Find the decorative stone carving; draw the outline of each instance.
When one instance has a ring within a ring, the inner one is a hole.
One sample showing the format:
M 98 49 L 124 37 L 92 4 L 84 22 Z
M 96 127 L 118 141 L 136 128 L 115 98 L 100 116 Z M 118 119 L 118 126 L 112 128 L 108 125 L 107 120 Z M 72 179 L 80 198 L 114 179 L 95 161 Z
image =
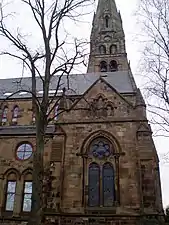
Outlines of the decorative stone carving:
M 95 98 L 91 104 L 91 111 L 93 116 L 99 118 L 105 117 L 109 117 L 114 116 L 114 110 L 113 103 L 107 101 L 107 100 L 103 95 L 99 95 L 96 99 Z

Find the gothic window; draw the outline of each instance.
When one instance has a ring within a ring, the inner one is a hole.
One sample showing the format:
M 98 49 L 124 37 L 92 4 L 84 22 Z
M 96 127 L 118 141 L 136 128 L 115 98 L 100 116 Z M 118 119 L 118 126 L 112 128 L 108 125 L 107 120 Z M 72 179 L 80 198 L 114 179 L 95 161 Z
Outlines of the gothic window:
M 27 143 L 21 143 L 23 144 L 19 145 L 16 151 L 16 155 L 17 159 L 21 160 L 25 160 L 30 158 L 33 152 L 33 150 L 31 144 Z
M 99 206 L 100 204 L 100 170 L 99 165 L 95 163 L 91 163 L 89 166 L 89 176 L 88 174 L 89 179 L 88 184 L 89 182 L 89 197 L 88 202 L 89 206 Z
M 109 26 L 109 17 L 107 15 L 105 18 L 105 25 L 107 29 Z
M 116 61 L 114 60 L 113 59 L 110 63 L 109 68 L 110 66 L 110 71 L 113 72 L 114 72 L 118 70 L 118 65 Z
M 59 106 L 57 104 L 54 109 L 54 117 L 55 121 L 58 120 L 58 112 Z
M 117 46 L 115 45 L 111 45 L 110 48 L 110 54 L 116 54 L 117 52 Z
M 102 54 L 106 54 L 106 47 L 103 45 L 102 44 L 99 48 L 99 53 Z
M 25 212 L 29 212 L 31 211 L 32 199 L 31 201 L 32 197 L 32 181 L 24 181 L 24 187 L 23 202 L 23 206 L 22 211 Z
M 13 109 L 12 122 L 17 122 L 17 119 L 19 115 L 19 107 L 17 106 L 16 105 Z
M 6 199 L 5 210 L 8 211 L 13 211 L 14 207 L 14 204 L 16 192 L 16 180 L 8 180 L 7 183 Z
M 108 162 L 109 158 L 114 152 L 114 150 L 112 146 L 108 140 L 102 137 L 96 138 L 98 139 L 93 140 L 91 144 L 90 143 L 89 156 L 90 160 L 95 161 L 89 164 L 88 173 L 88 205 L 91 207 L 101 207 L 99 206 L 109 207 L 113 206 L 116 199 L 115 198 L 115 173 L 114 169 L 113 164 L 112 164 Z
M 100 72 L 107 72 L 107 63 L 105 61 L 101 61 L 100 64 Z
M 103 166 L 102 172 L 103 192 L 103 205 L 106 206 L 112 206 L 115 200 L 115 191 L 114 186 L 115 188 L 114 181 L 114 171 L 113 166 L 109 163 L 105 163 Z
M 7 121 L 8 107 L 6 105 L 3 109 L 2 114 L 2 121 L 3 123 L 7 122 Z

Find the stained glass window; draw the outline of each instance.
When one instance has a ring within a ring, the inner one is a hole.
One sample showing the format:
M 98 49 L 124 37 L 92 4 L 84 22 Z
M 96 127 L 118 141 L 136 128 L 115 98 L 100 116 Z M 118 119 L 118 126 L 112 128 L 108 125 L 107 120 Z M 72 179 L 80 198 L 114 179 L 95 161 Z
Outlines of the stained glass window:
M 6 205 L 5 207 L 6 211 L 13 211 L 14 205 L 15 196 L 16 188 L 16 181 L 8 181 L 7 186 L 7 192 L 6 201 Z
M 29 159 L 31 156 L 33 151 L 32 146 L 28 143 L 23 143 L 25 144 L 21 144 L 17 149 L 16 154 L 18 159 L 23 160 Z
M 99 166 L 95 163 L 91 163 L 93 164 L 90 164 L 89 169 L 89 183 L 88 181 L 89 189 L 89 198 L 88 200 L 89 206 L 99 206 L 100 202 L 99 199 L 100 201 L 100 195 L 99 197 L 100 193 L 100 170 Z
M 13 110 L 13 118 L 17 118 L 19 113 L 19 107 L 17 106 L 15 106 Z
M 24 190 L 23 205 L 23 211 L 25 212 L 29 212 L 31 211 L 32 199 L 31 201 L 32 197 L 32 182 L 30 181 L 26 181 L 24 184 Z
M 107 163 L 106 162 L 103 166 L 102 177 L 103 175 L 102 183 L 103 181 L 103 205 L 106 206 L 112 206 L 115 199 L 115 195 L 114 178 L 114 170 L 111 164 Z
M 110 147 L 109 143 L 101 139 L 100 141 L 100 139 L 96 139 L 91 145 L 91 147 L 90 154 L 91 154 L 95 157 L 97 157 L 101 159 L 105 157 L 106 157 L 110 156 L 111 150 L 110 152 Z
M 2 122 L 6 122 L 7 120 L 8 108 L 9 107 L 5 106 L 2 113 Z

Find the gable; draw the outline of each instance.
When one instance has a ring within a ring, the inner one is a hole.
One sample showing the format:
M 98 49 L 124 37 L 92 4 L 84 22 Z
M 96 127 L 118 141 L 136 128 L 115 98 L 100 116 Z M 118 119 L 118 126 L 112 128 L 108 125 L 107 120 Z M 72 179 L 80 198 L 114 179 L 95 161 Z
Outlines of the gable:
M 117 92 L 115 88 L 114 88 L 102 78 L 99 78 L 94 84 L 90 86 L 90 87 L 84 94 L 80 99 L 79 101 L 75 103 L 74 108 L 74 110 L 89 110 L 88 114 L 92 115 L 96 117 L 103 117 L 116 116 L 120 117 L 129 116 L 129 112 L 133 109 L 133 107 L 132 103 L 128 102 L 121 94 Z

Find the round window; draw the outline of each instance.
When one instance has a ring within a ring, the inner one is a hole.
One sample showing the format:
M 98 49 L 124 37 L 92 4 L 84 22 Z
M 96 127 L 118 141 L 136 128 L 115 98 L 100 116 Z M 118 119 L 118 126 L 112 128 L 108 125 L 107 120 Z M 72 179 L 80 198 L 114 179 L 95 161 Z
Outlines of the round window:
M 29 159 L 31 157 L 33 150 L 31 145 L 27 143 L 23 143 L 25 144 L 22 144 L 17 148 L 16 155 L 18 159 L 23 160 Z

